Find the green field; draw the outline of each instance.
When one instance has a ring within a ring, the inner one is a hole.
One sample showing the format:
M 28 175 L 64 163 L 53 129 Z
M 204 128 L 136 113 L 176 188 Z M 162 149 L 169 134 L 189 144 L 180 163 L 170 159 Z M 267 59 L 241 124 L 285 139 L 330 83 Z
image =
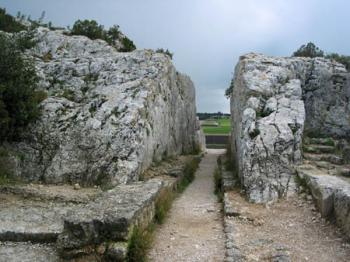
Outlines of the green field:
M 202 125 L 203 130 L 206 135 L 214 134 L 221 135 L 221 134 L 226 135 L 230 134 L 231 127 L 231 123 L 230 118 L 221 118 L 223 119 L 213 120 L 205 120 L 203 124 Z M 206 124 L 212 125 L 212 121 L 213 123 L 214 121 L 218 123 L 220 125 L 218 126 L 206 126 Z

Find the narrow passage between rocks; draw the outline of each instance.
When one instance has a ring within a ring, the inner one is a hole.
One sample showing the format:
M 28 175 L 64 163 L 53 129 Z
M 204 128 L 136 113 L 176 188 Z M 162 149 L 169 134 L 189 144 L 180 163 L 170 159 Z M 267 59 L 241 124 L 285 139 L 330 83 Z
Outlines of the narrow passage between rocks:
M 204 156 L 196 173 L 196 178 L 183 193 L 175 200 L 166 220 L 155 232 L 154 241 L 148 255 L 148 261 L 168 262 L 173 261 L 224 261 L 225 251 L 225 237 L 223 229 L 222 215 L 220 211 L 220 206 L 214 193 L 214 184 L 213 175 L 218 155 L 224 153 L 224 150 L 208 150 L 208 153 Z

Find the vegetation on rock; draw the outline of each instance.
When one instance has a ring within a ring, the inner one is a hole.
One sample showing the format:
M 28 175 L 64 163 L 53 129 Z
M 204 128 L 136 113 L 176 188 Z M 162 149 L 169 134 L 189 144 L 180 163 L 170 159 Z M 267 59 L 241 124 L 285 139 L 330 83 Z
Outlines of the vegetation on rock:
M 14 33 L 22 31 L 27 29 L 24 25 L 19 22 L 12 16 L 6 13 L 6 9 L 4 9 L 0 8 L 0 30 L 5 32 Z
M 136 49 L 136 47 L 133 42 L 128 38 L 126 36 L 122 35 L 119 29 L 119 26 L 115 25 L 107 30 L 105 30 L 103 25 L 99 25 L 95 20 L 77 20 L 74 24 L 70 34 L 75 35 L 83 35 L 93 40 L 96 39 L 101 39 L 106 41 L 110 45 L 114 46 L 116 41 L 120 41 L 123 47 L 118 48 L 118 51 L 123 52 L 128 52 L 132 51 Z
M 314 44 L 315 43 L 310 42 L 309 44 L 303 45 L 296 51 L 293 54 L 294 57 L 312 57 L 310 58 L 319 57 L 324 57 L 328 59 L 334 60 L 342 64 L 346 67 L 347 71 L 350 71 L 350 56 L 342 55 L 341 55 L 337 53 L 331 53 L 327 54 Z
M 230 85 L 225 91 L 225 95 L 228 100 L 231 96 L 234 88 L 234 79 L 232 79 Z
M 324 57 L 324 52 L 313 43 L 311 42 L 307 43 L 309 44 L 303 45 L 296 51 L 293 54 L 294 57 L 312 57 L 310 58 L 319 57 Z
M 174 54 L 172 53 L 167 49 L 166 50 L 162 48 L 160 48 L 156 50 L 156 53 L 161 53 L 166 55 L 172 59 Z
M 350 71 L 350 56 L 341 55 L 336 53 L 330 53 L 332 54 L 327 54 L 326 58 L 335 60 L 336 61 L 342 64 L 346 67 L 347 71 Z

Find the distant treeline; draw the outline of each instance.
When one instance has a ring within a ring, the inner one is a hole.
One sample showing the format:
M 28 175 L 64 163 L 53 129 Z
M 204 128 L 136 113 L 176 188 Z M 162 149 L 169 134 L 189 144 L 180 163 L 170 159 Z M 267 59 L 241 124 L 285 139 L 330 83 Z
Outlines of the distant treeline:
M 229 117 L 230 115 L 230 114 L 219 112 L 214 113 L 210 113 L 204 112 L 206 113 L 197 113 L 197 115 L 199 118 L 199 120 L 203 120 L 211 118 L 214 119 L 219 119 L 225 117 Z

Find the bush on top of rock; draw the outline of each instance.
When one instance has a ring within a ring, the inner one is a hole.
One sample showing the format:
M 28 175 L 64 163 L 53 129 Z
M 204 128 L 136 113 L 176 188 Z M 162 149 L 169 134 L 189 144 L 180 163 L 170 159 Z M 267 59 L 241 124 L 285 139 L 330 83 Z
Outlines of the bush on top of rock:
M 308 44 L 304 45 L 301 46 L 298 50 L 294 52 L 292 56 L 297 57 L 308 57 L 312 58 L 319 57 L 324 57 L 328 59 L 334 60 L 339 63 L 343 64 L 346 67 L 347 71 L 350 71 L 350 56 L 342 55 L 341 55 L 337 53 L 331 53 L 325 54 L 323 50 L 322 50 L 313 43 L 309 42 Z
M 83 35 L 93 40 L 96 39 L 100 39 L 104 40 L 111 45 L 116 47 L 121 52 L 128 52 L 132 51 L 136 49 L 136 47 L 133 42 L 119 31 L 119 26 L 115 25 L 107 30 L 105 30 L 103 25 L 99 25 L 95 20 L 77 20 L 74 24 L 70 34 L 75 35 Z M 116 41 L 120 41 L 123 47 L 118 47 L 115 44 Z
M 0 8 L 0 30 L 6 32 L 13 33 L 28 29 L 25 26 L 19 22 L 12 16 L 6 13 L 6 9 L 4 9 Z

